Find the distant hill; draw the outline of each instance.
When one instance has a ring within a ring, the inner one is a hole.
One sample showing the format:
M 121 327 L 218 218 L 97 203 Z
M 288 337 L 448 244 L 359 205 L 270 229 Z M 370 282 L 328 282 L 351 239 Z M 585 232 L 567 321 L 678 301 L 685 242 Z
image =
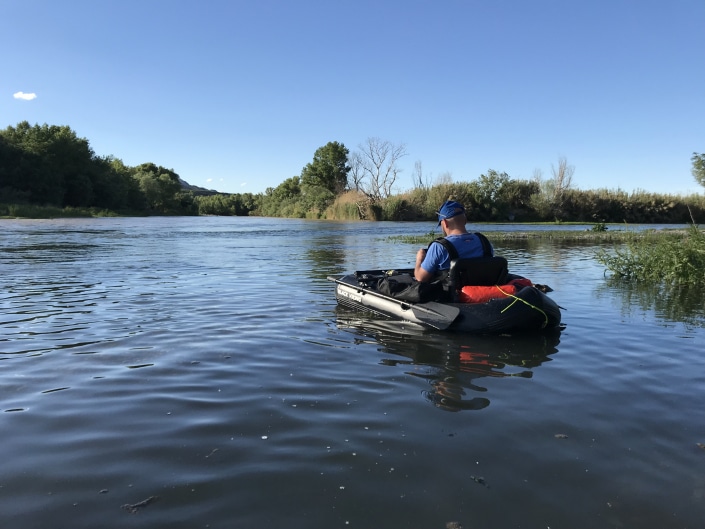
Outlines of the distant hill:
M 199 196 L 208 196 L 220 194 L 224 194 L 211 189 L 208 189 L 190 184 L 183 179 L 179 178 L 180 183 L 183 189 L 191 191 L 194 195 Z

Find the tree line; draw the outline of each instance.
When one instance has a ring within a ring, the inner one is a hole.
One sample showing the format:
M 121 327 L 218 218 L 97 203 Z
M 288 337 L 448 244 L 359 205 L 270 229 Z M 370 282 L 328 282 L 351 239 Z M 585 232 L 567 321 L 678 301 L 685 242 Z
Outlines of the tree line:
M 14 127 L 10 126 L 0 132 L 0 202 L 76 208 L 94 208 L 143 214 L 160 214 L 181 212 L 189 209 L 193 202 L 193 194 L 184 192 L 179 176 L 174 171 L 152 163 L 145 163 L 132 167 L 126 165 L 119 159 L 112 156 L 102 157 L 96 155 L 85 138 L 80 138 L 67 126 L 31 125 L 25 120 Z
M 306 165 L 299 176 L 291 177 L 275 188 L 269 188 L 257 201 L 258 214 L 271 216 L 323 218 L 346 220 L 356 219 L 379 220 L 432 220 L 439 205 L 452 196 L 466 206 L 469 220 L 477 222 L 509 222 L 660 223 L 685 223 L 705 218 L 705 197 L 698 194 L 686 197 L 640 191 L 630 193 L 619 189 L 580 190 L 573 186 L 574 167 L 562 156 L 551 168 L 551 174 L 547 178 L 537 169 L 531 179 L 513 179 L 507 173 L 491 169 L 474 180 L 454 181 L 448 174 L 442 175 L 433 182 L 425 175 L 420 161 L 415 162 L 412 189 L 400 192 L 395 189 L 399 175 L 399 160 L 407 154 L 405 145 L 370 137 L 351 154 L 342 143 L 330 142 L 316 151 L 312 162 Z M 705 187 L 705 155 L 693 154 L 693 176 Z
M 684 197 L 643 192 L 627 193 L 620 190 L 578 190 L 571 185 L 575 169 L 562 157 L 551 169 L 551 177 L 544 178 L 539 170 L 528 180 L 511 178 L 507 173 L 491 169 L 474 180 L 457 183 L 447 173 L 430 182 L 419 160 L 415 163 L 411 190 L 398 191 L 399 161 L 408 154 L 405 145 L 370 137 L 352 153 L 343 143 L 332 141 L 316 150 L 311 161 L 296 175 L 261 193 L 226 194 L 188 185 L 175 171 L 150 162 L 130 167 L 114 156 L 96 156 L 87 139 L 81 138 L 68 126 L 32 125 L 25 121 L 0 131 L 0 215 L 2 205 L 19 204 L 60 208 L 85 208 L 130 215 L 255 215 L 281 217 L 382 220 L 431 220 L 440 204 L 451 196 L 467 205 L 469 221 L 552 221 L 654 223 L 686 222 L 704 216 L 705 199 L 699 195 Z M 695 180 L 705 187 L 705 155 L 694 153 L 692 160 Z

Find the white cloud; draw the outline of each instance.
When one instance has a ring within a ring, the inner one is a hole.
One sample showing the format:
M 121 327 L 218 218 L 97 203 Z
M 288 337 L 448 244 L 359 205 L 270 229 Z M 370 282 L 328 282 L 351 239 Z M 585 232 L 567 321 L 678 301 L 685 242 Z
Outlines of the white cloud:
M 205 181 L 208 183 L 212 182 L 213 179 L 211 178 L 209 178 Z
M 16 99 L 20 99 L 29 101 L 34 99 L 37 97 L 35 93 L 25 93 L 21 91 L 14 93 L 13 96 Z
M 243 183 L 241 183 L 240 186 L 243 187 L 247 186 L 247 182 Z

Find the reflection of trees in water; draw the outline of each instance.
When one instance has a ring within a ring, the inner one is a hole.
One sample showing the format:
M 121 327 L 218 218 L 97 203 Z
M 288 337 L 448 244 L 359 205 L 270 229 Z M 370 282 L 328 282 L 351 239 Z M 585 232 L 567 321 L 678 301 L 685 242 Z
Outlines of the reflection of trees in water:
M 311 262 L 310 271 L 322 279 L 331 274 L 341 274 L 345 272 L 345 265 L 346 259 L 345 244 L 327 237 L 321 238 L 313 238 L 309 243 L 305 251 L 304 257 Z
M 508 259 L 510 272 L 521 274 L 527 274 L 526 269 L 540 270 L 542 275 L 548 276 L 552 273 L 574 269 L 576 261 L 593 261 L 595 250 L 599 245 L 594 242 L 587 243 L 576 241 L 553 241 L 549 239 L 535 238 L 493 241 L 496 253 Z M 531 278 L 537 282 L 548 281 L 548 279 Z M 487 232 L 488 236 L 492 242 L 491 232 Z
M 348 273 L 357 270 L 404 268 L 413 267 L 413 261 L 417 248 L 413 246 L 399 245 L 391 245 L 383 238 L 378 238 L 374 234 L 342 233 L 336 232 L 331 234 L 312 238 L 305 244 L 302 256 L 309 264 L 313 277 L 324 278 L 328 275 L 334 275 Z
M 653 310 L 659 318 L 672 322 L 681 322 L 687 326 L 700 327 L 705 327 L 705 307 L 703 301 L 705 294 L 705 284 L 691 285 L 645 284 L 627 281 L 619 278 L 609 278 L 598 290 L 598 294 L 617 294 L 621 297 L 623 314 L 628 315 L 636 308 L 645 311 Z
M 430 332 L 389 320 L 377 320 L 370 316 L 338 307 L 338 327 L 346 329 L 358 335 L 357 341 L 367 341 L 371 339 L 382 346 L 380 350 L 394 356 L 381 359 L 382 365 L 409 367 L 415 368 L 404 372 L 409 375 L 427 380 L 431 388 L 423 392 L 426 399 L 441 409 L 449 411 L 478 410 L 487 407 L 491 400 L 485 396 L 474 396 L 471 392 L 487 394 L 488 389 L 481 385 L 480 379 L 487 377 L 501 378 L 508 377 L 532 378 L 533 369 L 550 360 L 549 355 L 558 352 L 559 333 L 523 335 L 477 336 L 449 333 Z

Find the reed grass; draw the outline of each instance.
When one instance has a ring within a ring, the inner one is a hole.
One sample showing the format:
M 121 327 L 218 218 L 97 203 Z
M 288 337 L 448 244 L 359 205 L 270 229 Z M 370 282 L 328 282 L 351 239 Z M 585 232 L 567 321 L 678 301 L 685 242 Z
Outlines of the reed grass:
M 652 230 L 641 233 L 630 233 L 624 244 L 611 250 L 602 249 L 597 252 L 596 259 L 616 276 L 624 279 L 656 283 L 661 282 L 671 284 L 691 284 L 702 283 L 705 279 L 705 233 L 693 223 L 685 231 L 660 233 Z
M 484 232 L 491 241 L 538 240 L 548 240 L 564 242 L 589 243 L 593 242 L 606 243 L 623 243 L 631 240 L 636 232 L 627 230 L 597 230 L 591 229 L 586 231 L 574 230 L 549 230 L 503 231 Z M 424 235 L 408 235 L 392 236 L 388 239 L 392 242 L 414 244 L 426 244 L 443 234 L 432 231 Z M 683 234 L 683 230 L 660 230 L 656 233 Z
M 65 208 L 53 206 L 43 206 L 27 204 L 0 204 L 0 216 L 7 218 L 27 218 L 42 219 L 59 218 L 82 217 L 92 217 L 97 216 L 97 210 L 93 211 L 88 208 L 77 208 L 67 207 Z

